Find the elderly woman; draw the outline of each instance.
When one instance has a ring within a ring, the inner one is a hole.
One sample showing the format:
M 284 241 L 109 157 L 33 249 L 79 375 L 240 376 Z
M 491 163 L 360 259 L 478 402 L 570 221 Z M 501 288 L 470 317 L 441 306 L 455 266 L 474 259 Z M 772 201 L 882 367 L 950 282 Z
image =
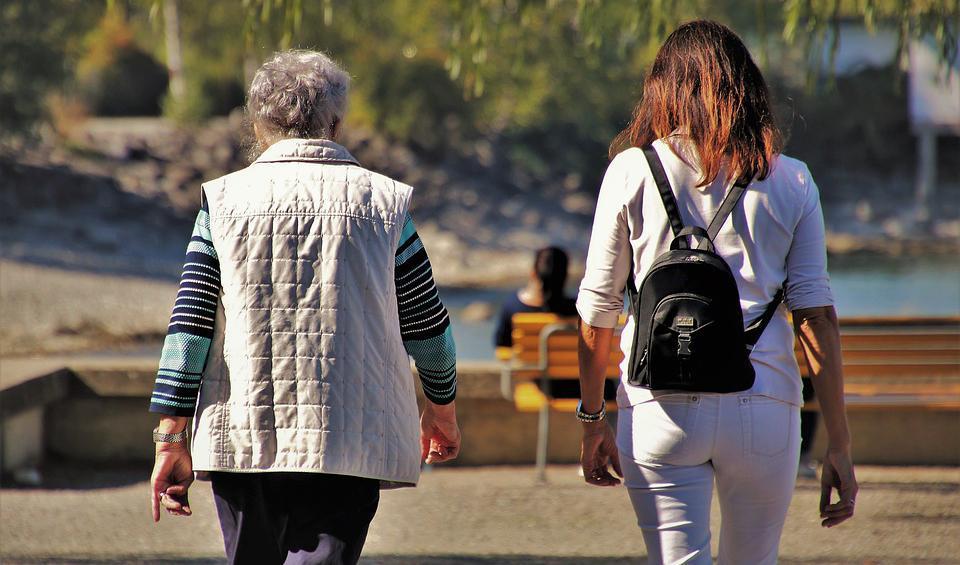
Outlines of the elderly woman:
M 823 467 L 820 513 L 824 526 L 834 526 L 853 516 L 856 487 L 844 406 L 838 326 L 827 272 L 823 222 L 817 187 L 804 163 L 781 154 L 781 139 L 771 111 L 766 83 L 743 43 L 731 30 L 715 22 L 697 21 L 682 25 L 664 41 L 647 76 L 633 121 L 611 148 L 614 157 L 602 182 L 578 306 L 582 319 L 580 354 L 582 402 L 578 415 L 584 423 L 582 458 L 585 480 L 604 487 L 620 483 L 608 470 L 610 465 L 623 476 L 652 563 L 711 564 L 710 506 L 715 483 L 722 515 L 718 561 L 722 564 L 775 564 L 779 541 L 793 491 L 798 466 L 801 381 L 794 353 L 794 335 L 779 301 L 784 294 L 811 369 L 830 441 Z M 602 389 L 614 327 L 621 311 L 625 286 L 631 290 L 631 315 L 620 341 L 625 357 L 618 396 L 619 416 L 617 436 L 604 420 Z M 668 299 L 650 301 L 659 289 L 647 285 L 648 276 L 663 288 L 688 286 Z M 729 303 L 702 299 L 722 284 L 729 289 Z M 731 312 L 729 331 L 716 332 L 721 313 Z M 697 252 L 685 235 L 693 232 L 707 251 Z M 724 267 L 726 278 L 706 278 Z M 661 279 L 665 272 L 688 275 Z M 829 500 L 835 488 L 840 500 Z
M 347 106 L 348 75 L 321 52 L 291 51 L 277 54 L 260 68 L 250 85 L 248 109 L 262 154 L 247 168 L 203 184 L 201 208 L 190 243 L 149 410 L 162 415 L 154 436 L 157 451 L 151 491 L 154 520 L 159 520 L 161 506 L 172 515 L 191 515 L 186 495 L 195 471 L 211 480 L 228 558 L 233 563 L 356 563 L 384 486 L 413 486 L 418 480 L 421 462 L 443 462 L 457 457 L 460 438 L 454 407 L 456 384 L 455 350 L 448 316 L 434 284 L 429 260 L 408 212 L 413 189 L 362 167 L 337 141 Z M 426 400 L 418 431 L 418 410 L 408 354 L 415 359 Z M 187 448 L 187 425 L 192 416 L 192 449 Z

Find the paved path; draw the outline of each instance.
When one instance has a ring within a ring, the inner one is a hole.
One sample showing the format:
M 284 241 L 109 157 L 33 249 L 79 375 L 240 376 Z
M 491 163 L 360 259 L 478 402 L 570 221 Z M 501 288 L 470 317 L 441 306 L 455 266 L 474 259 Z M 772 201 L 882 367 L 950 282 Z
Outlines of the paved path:
M 362 563 L 373 565 L 533 563 L 565 564 L 635 563 L 645 550 L 623 489 L 598 489 L 584 485 L 572 466 L 550 467 L 548 486 L 535 485 L 532 467 L 438 469 L 425 474 L 420 488 L 384 492 L 379 513 L 372 526 Z M 74 563 L 222 563 L 221 542 L 208 484 L 199 482 L 191 492 L 195 515 L 190 518 L 166 518 L 157 526 L 149 521 L 146 477 L 148 469 L 87 470 L 73 464 L 47 470 L 48 486 L 42 489 L 0 489 L 0 557 L 3 563 L 69 562 Z M 819 528 L 816 513 L 818 486 L 813 480 L 799 482 L 782 543 L 781 563 L 960 564 L 960 468 L 859 468 L 862 485 L 856 520 L 829 531 Z M 719 517 L 714 508 L 714 528 Z

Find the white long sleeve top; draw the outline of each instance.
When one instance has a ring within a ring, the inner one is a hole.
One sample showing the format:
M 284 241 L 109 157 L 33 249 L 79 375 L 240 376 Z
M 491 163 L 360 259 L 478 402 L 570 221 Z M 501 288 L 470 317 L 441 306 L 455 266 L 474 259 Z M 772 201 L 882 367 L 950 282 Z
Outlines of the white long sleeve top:
M 786 281 L 785 304 L 791 310 L 834 305 L 826 263 L 825 232 L 818 190 L 804 162 L 782 155 L 778 157 L 768 178 L 752 182 L 714 241 L 717 253 L 727 261 L 736 279 L 746 325 L 759 317 L 780 287 Z M 668 250 L 673 235 L 652 174 L 640 148 L 631 148 L 617 155 L 609 165 L 600 190 L 585 269 L 577 301 L 578 311 L 584 322 L 596 327 L 614 327 L 623 308 L 627 276 L 633 276 L 638 288 L 655 259 Z M 669 139 L 683 159 L 661 139 L 654 143 L 675 193 L 683 223 L 706 227 L 720 206 L 727 187 L 724 169 L 709 186 L 695 187 L 701 175 L 694 150 L 682 137 L 675 135 Z M 750 356 L 757 374 L 751 393 L 772 397 L 796 405 L 802 405 L 801 382 L 793 347 L 794 335 L 782 306 L 762 335 Z M 618 403 L 625 407 L 653 399 L 652 391 L 629 384 L 624 376 L 618 391 Z M 621 375 L 625 375 L 633 341 L 634 321 L 630 314 L 619 343 L 626 359 L 621 365 Z

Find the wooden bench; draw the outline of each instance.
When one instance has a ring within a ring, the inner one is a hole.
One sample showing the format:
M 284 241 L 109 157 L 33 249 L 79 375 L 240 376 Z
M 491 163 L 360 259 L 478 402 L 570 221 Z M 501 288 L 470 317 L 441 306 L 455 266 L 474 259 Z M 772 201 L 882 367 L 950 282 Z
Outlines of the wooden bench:
M 846 403 L 849 410 L 874 409 L 895 409 L 960 410 L 960 317 L 864 317 L 841 319 L 841 343 L 844 373 Z M 795 349 L 801 374 L 809 377 L 809 370 L 798 340 Z M 817 410 L 817 405 L 815 401 L 806 404 L 805 409 Z
M 960 317 L 936 317 L 918 318 L 874 317 L 841 319 L 841 342 L 844 370 L 846 403 L 850 410 L 920 408 L 932 410 L 960 410 Z M 504 363 L 501 378 L 501 392 L 522 412 L 539 412 L 537 455 L 538 476 L 542 479 L 545 474 L 550 411 L 554 410 L 567 413 L 574 413 L 579 399 L 577 379 L 579 375 L 577 352 L 578 332 L 576 318 L 560 318 L 553 314 L 526 313 L 513 316 L 513 348 L 497 352 Z M 609 359 L 605 392 L 608 412 L 617 409 L 612 393 L 620 377 L 619 366 L 623 356 L 618 347 L 619 335 L 618 329 Z M 809 369 L 798 341 L 794 350 L 803 376 L 808 376 Z M 816 400 L 805 404 L 804 410 L 818 410 Z M 558 388 L 574 393 L 558 397 L 552 393 Z M 619 327 L 626 322 L 622 316 Z
M 579 400 L 578 331 L 577 318 L 562 318 L 553 314 L 539 313 L 522 313 L 513 316 L 512 347 L 507 355 L 504 351 L 498 352 L 498 357 L 505 360 L 501 377 L 501 390 L 505 398 L 512 401 L 520 412 L 539 412 L 536 464 L 539 481 L 545 480 L 550 412 L 554 410 L 567 413 L 574 413 Z M 623 356 L 618 346 L 620 330 L 624 322 L 622 318 L 616 332 L 607 369 L 605 388 L 606 407 L 608 411 L 616 411 L 615 392 L 620 374 L 619 365 Z M 557 387 L 573 393 L 558 397 L 552 394 Z

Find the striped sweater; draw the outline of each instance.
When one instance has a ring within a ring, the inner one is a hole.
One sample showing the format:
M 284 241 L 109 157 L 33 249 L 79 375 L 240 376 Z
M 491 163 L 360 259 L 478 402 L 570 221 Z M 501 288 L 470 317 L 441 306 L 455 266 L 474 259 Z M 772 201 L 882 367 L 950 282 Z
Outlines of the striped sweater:
M 208 209 L 205 201 L 197 218 L 187 252 L 178 292 L 162 351 L 160 363 L 150 404 L 150 412 L 177 416 L 193 416 L 204 368 L 212 341 L 215 316 L 221 284 L 218 258 L 212 242 Z M 425 396 L 434 404 L 448 404 L 454 400 L 456 392 L 456 352 L 448 314 L 440 299 L 428 257 L 409 214 L 405 220 L 396 254 L 395 279 L 401 335 L 406 351 L 414 359 Z

